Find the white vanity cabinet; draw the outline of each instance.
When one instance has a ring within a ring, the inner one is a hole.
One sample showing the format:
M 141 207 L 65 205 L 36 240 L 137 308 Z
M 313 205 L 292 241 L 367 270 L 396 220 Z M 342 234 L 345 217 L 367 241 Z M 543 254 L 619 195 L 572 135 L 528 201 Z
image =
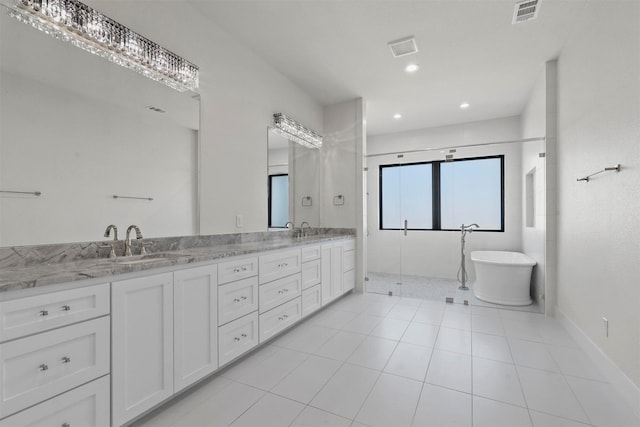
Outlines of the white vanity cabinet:
M 173 394 L 173 277 L 172 273 L 164 273 L 112 283 L 112 420 L 114 426 L 119 426 L 163 401 Z
M 355 283 L 355 240 L 350 240 L 343 243 L 343 254 L 342 267 L 343 271 L 342 288 L 342 293 L 344 293 L 354 289 Z
M 110 351 L 109 284 L 96 285 L 15 299 L 0 302 L 1 335 L 0 344 L 0 426 L 44 425 L 52 420 L 64 420 L 59 425 L 70 424 L 70 420 L 81 420 L 84 426 L 105 426 L 109 424 L 109 391 Z M 90 402 L 85 399 L 89 395 L 93 396 Z M 79 393 L 80 389 L 91 391 Z
M 355 239 L 347 239 L 324 244 L 321 247 L 321 285 L 322 305 L 329 303 L 354 288 L 355 282 Z
M 178 391 L 213 372 L 218 368 L 218 301 L 217 268 L 216 264 L 174 272 L 174 392 Z
M 301 300 L 302 288 L 302 253 L 301 248 L 266 253 L 259 256 L 259 333 L 260 343 L 264 342 L 298 321 L 302 316 L 302 304 Z
M 170 397 L 175 393 L 216 370 L 218 366 L 217 287 L 217 265 L 205 266 L 131 279 L 112 283 L 112 330 L 113 352 L 112 375 L 113 380 L 112 401 L 113 426 L 119 426 L 150 409 Z

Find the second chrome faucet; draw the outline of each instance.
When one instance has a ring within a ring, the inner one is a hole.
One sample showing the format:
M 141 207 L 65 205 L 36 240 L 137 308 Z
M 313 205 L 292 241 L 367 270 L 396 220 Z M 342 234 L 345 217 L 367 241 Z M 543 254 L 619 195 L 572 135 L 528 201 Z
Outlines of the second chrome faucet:
M 140 228 L 136 225 L 131 225 L 127 228 L 125 242 L 125 247 L 124 256 L 130 256 L 132 255 L 131 248 L 131 231 L 135 229 L 136 235 L 136 239 L 142 239 L 143 237 Z M 145 250 L 144 249 L 144 246 L 143 245 L 141 251 Z

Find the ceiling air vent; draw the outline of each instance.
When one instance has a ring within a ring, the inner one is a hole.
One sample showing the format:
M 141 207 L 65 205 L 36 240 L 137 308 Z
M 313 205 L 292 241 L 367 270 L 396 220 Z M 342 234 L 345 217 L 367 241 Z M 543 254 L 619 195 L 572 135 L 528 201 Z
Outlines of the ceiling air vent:
M 539 9 L 539 0 L 527 0 L 517 3 L 515 6 L 512 24 L 521 23 L 533 19 L 537 18 L 538 13 Z
M 388 43 L 394 57 L 399 57 L 416 53 L 418 50 L 415 40 L 412 36 L 394 41 Z

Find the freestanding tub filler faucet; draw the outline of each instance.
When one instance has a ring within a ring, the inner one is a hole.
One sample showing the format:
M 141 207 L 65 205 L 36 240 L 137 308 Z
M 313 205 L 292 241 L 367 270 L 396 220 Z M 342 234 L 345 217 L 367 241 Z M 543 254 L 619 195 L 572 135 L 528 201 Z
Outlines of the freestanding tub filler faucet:
M 461 286 L 457 289 L 464 290 L 469 290 L 466 284 L 468 277 L 466 270 L 465 255 L 465 239 L 466 233 L 470 233 L 473 232 L 473 228 L 479 228 L 478 224 L 474 223 L 466 226 L 463 223 L 460 228 L 461 232 L 461 263 L 460 267 L 458 271 L 457 278 Z

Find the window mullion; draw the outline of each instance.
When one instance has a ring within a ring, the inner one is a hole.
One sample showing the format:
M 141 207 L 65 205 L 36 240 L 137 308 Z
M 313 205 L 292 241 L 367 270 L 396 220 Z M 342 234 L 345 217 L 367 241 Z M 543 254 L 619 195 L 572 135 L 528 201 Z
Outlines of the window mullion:
M 440 209 L 441 205 L 440 184 L 440 166 L 441 162 L 432 162 L 432 230 L 441 230 L 441 214 Z

